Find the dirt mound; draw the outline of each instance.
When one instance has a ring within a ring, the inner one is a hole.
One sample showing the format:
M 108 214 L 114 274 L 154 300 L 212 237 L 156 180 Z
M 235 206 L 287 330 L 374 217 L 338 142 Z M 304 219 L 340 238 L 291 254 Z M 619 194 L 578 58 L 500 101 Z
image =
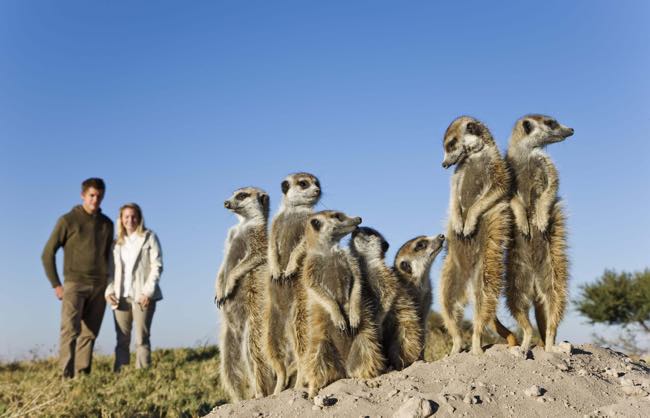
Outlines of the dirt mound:
M 401 372 L 390 372 L 371 380 L 343 379 L 323 388 L 314 400 L 307 399 L 306 393 L 288 390 L 276 396 L 224 405 L 214 409 L 208 417 L 236 416 L 253 417 L 320 417 L 325 416 L 348 417 L 394 417 L 459 416 L 483 417 L 496 416 L 536 417 L 604 416 L 650 417 L 650 369 L 644 362 L 636 363 L 623 354 L 592 345 L 579 345 L 574 347 L 564 342 L 552 354 L 535 347 L 526 359 L 518 352 L 503 345 L 490 346 L 482 356 L 475 356 L 468 353 L 457 354 L 432 363 L 418 362 Z

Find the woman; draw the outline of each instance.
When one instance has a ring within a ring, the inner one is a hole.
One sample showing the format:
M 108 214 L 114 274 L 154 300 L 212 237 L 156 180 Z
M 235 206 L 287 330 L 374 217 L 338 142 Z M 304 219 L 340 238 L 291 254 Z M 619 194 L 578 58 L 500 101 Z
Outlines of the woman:
M 127 203 L 120 208 L 116 242 L 113 251 L 115 267 L 114 279 L 110 281 L 105 292 L 105 298 L 113 309 L 117 338 L 114 369 L 117 373 L 123 365 L 128 365 L 132 325 L 135 321 L 136 361 L 136 368 L 149 368 L 151 361 L 150 330 L 156 303 L 163 298 L 158 284 L 162 270 L 162 256 L 159 241 L 153 231 L 145 228 L 141 208 L 136 203 Z

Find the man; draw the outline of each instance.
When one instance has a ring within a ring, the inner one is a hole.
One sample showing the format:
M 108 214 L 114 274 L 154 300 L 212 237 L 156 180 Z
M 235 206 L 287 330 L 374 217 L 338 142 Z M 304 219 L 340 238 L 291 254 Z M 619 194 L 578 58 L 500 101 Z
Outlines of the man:
M 91 369 L 92 355 L 94 344 L 100 329 L 106 305 L 104 293 L 109 275 L 112 271 L 112 262 L 111 249 L 113 238 L 113 222 L 101 212 L 100 206 L 105 192 L 105 184 L 101 178 L 89 178 L 83 182 L 81 191 L 82 205 L 75 206 L 71 211 L 59 218 L 42 254 L 44 269 L 58 299 L 62 301 L 60 341 L 60 361 L 64 377 L 72 377 L 77 373 L 89 373 Z M 55 254 L 60 247 L 64 247 L 63 286 L 57 272 Z

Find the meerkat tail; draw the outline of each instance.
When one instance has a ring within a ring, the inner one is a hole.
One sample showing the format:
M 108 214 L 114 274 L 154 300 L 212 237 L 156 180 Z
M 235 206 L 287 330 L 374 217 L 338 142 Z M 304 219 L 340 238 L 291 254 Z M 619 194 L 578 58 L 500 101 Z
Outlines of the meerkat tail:
M 348 355 L 346 361 L 346 369 L 348 376 L 359 378 L 372 378 L 378 376 L 385 369 L 385 358 L 382 352 L 382 348 L 379 342 L 377 326 L 368 318 L 372 318 L 372 312 L 367 306 L 363 306 L 362 321 L 358 334 L 354 338 Z
M 224 390 L 229 395 L 231 402 L 236 402 L 245 398 L 246 394 L 243 374 L 240 368 L 241 364 L 240 353 L 241 355 L 240 347 L 236 345 L 236 340 L 227 326 L 221 332 L 221 338 L 220 351 L 221 355 L 220 360 L 220 372 L 221 384 Z
M 492 325 L 497 333 L 503 338 L 507 340 L 508 346 L 516 346 L 518 343 L 515 335 L 506 327 L 501 323 L 499 319 L 495 316 L 494 320 Z
M 565 219 L 560 202 L 556 202 L 553 208 L 552 215 L 552 222 L 549 233 L 551 269 L 551 296 L 547 301 L 547 322 L 546 337 L 545 341 L 547 350 L 551 348 L 555 343 L 555 338 L 558 326 L 563 318 L 566 308 L 568 280 L 568 266 Z

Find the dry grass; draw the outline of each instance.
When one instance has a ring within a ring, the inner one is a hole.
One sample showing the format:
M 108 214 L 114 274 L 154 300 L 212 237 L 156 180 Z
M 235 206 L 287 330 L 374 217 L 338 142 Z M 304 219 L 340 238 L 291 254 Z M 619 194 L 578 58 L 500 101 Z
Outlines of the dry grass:
M 62 381 L 60 370 L 54 358 L 0 364 L 0 417 L 49 416 L 87 417 L 92 416 L 115 417 L 192 417 L 205 415 L 216 406 L 226 402 L 227 398 L 219 386 L 218 367 L 218 349 L 214 346 L 205 346 L 197 348 L 188 348 L 155 350 L 152 354 L 153 368 L 146 370 L 138 370 L 128 367 L 117 375 L 112 372 L 112 356 L 101 355 L 95 357 L 92 374 Z

